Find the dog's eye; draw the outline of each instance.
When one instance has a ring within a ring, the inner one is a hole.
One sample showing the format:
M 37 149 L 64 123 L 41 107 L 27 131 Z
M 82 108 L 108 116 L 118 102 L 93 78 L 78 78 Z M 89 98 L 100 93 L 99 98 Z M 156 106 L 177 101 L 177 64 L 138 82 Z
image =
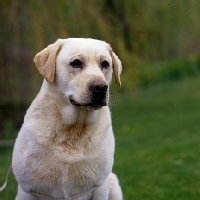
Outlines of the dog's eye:
M 109 67 L 109 63 L 107 61 L 103 61 L 101 64 L 101 67 L 106 69 L 107 68 Z
M 83 63 L 81 61 L 77 59 L 76 59 L 69 64 L 74 68 L 82 68 Z

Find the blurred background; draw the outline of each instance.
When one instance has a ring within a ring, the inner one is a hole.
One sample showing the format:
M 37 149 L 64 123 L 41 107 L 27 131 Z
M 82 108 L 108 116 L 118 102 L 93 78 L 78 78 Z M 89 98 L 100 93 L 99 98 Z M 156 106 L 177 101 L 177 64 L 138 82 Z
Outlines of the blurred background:
M 35 54 L 59 38 L 78 37 L 95 38 L 108 42 L 121 60 L 123 65 L 122 82 L 122 88 L 118 89 L 113 82 L 111 100 L 111 107 L 113 114 L 113 122 L 116 138 L 116 158 L 114 170 L 118 175 L 124 192 L 124 199 L 198 199 L 200 194 L 200 161 L 198 157 L 199 153 L 200 129 L 200 93 L 199 89 L 200 81 L 200 0 L 150 0 L 100 0 L 96 1 L 90 0 L 47 0 L 0 0 L 0 7 L 0 150 L 0 186 L 3 182 L 4 177 L 11 158 L 13 141 L 9 139 L 15 139 L 23 121 L 24 114 L 40 88 L 42 79 L 33 62 Z M 9 188 L 0 194 L 0 199 L 13 199 L 16 192 L 16 183 L 12 178 Z

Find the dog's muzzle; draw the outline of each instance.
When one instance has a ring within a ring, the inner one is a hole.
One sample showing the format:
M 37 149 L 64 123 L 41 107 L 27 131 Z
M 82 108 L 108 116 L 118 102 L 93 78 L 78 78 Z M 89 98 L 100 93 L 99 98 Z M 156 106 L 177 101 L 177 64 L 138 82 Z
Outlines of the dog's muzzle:
M 97 81 L 92 81 L 89 85 L 90 99 L 88 103 L 84 104 L 78 102 L 73 99 L 70 98 L 70 101 L 73 106 L 76 106 L 87 107 L 88 109 L 91 108 L 96 110 L 102 108 L 100 107 L 105 106 L 107 105 L 107 101 L 108 85 L 106 81 L 105 81 L 95 80 Z

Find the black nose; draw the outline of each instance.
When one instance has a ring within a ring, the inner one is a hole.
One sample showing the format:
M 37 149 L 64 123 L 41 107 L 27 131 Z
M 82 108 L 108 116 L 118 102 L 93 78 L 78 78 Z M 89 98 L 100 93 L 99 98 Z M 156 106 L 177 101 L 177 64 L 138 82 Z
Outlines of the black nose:
M 98 81 L 93 81 L 90 85 L 90 89 L 93 94 L 105 94 L 106 93 L 108 88 L 108 84 L 104 81 L 96 80 Z

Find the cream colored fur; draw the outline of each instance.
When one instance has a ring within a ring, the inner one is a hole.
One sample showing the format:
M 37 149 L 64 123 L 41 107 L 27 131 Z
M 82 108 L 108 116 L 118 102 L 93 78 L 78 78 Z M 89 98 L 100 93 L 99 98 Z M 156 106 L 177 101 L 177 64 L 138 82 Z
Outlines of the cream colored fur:
M 93 108 L 87 105 L 91 99 L 90 93 L 88 88 L 91 82 L 96 80 L 105 81 L 110 85 L 111 81 L 113 68 L 116 82 L 120 87 L 120 75 L 122 68 L 121 63 L 108 44 L 102 41 L 90 39 L 82 39 L 71 38 L 67 39 L 60 39 L 40 52 L 35 56 L 34 60 L 39 71 L 45 78 L 39 93 L 30 106 L 25 116 L 24 123 L 18 135 L 14 148 L 12 166 L 13 164 L 13 171 L 18 182 L 18 192 L 16 200 L 43 200 L 28 193 L 30 190 L 42 195 L 57 198 L 68 198 L 87 191 L 96 186 L 100 186 L 96 190 L 77 199 L 78 200 L 122 200 L 122 193 L 117 178 L 112 172 L 114 148 L 114 139 L 111 122 L 110 112 L 108 106 Z M 69 64 L 76 59 L 82 60 L 83 68 L 74 68 Z M 100 64 L 104 59 L 111 65 L 106 69 L 101 69 Z M 74 106 L 70 101 L 72 99 L 83 106 Z M 109 93 L 108 92 L 106 98 L 106 104 L 109 100 Z

